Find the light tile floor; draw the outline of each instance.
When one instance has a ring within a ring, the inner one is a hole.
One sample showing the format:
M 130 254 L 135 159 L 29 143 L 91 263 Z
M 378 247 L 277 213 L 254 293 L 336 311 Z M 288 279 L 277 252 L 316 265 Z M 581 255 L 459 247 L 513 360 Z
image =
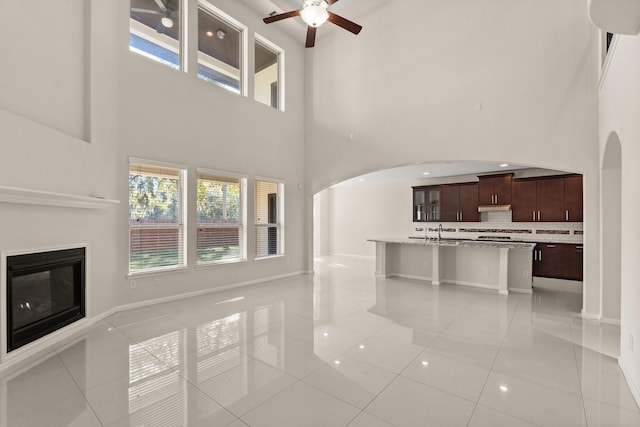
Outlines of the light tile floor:
M 422 282 L 399 279 L 375 279 L 373 260 L 341 257 L 325 257 L 316 259 L 316 275 L 296 277 L 247 288 L 223 292 L 116 313 L 78 336 L 53 347 L 31 366 L 0 373 L 0 426 L 109 426 L 427 426 L 640 426 L 640 412 L 618 368 L 619 328 L 579 318 L 582 296 L 575 288 L 536 287 L 533 295 L 513 294 L 503 297 L 492 291 L 445 284 L 438 287 Z

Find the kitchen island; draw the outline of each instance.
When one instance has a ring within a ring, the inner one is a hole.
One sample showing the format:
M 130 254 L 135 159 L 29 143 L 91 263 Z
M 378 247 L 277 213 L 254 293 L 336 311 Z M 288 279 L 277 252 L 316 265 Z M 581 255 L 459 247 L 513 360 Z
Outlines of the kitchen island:
M 380 238 L 367 240 L 376 243 L 376 275 L 380 277 L 399 277 L 430 281 L 432 285 L 439 285 L 443 282 L 498 290 L 501 295 L 511 292 L 532 293 L 532 268 L 534 243 L 522 242 L 503 242 L 445 239 Z

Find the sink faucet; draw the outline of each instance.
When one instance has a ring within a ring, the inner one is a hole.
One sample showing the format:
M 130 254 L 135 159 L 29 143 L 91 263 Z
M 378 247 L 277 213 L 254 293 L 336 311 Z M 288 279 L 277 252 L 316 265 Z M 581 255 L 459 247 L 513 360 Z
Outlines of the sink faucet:
M 443 227 L 442 224 L 439 224 L 438 229 L 438 242 L 440 242 L 441 238 L 441 232 L 443 231 Z

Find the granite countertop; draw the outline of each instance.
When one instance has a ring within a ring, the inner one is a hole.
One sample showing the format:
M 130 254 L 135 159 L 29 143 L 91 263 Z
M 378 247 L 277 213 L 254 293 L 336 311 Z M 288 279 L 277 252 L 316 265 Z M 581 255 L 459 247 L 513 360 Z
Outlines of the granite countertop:
M 455 239 L 441 239 L 438 243 L 437 239 L 428 240 L 412 238 L 373 238 L 366 241 L 387 243 L 420 245 L 441 246 L 452 246 L 475 247 L 505 248 L 512 249 L 533 249 L 537 243 L 519 242 L 508 242 L 486 241 L 473 240 Z

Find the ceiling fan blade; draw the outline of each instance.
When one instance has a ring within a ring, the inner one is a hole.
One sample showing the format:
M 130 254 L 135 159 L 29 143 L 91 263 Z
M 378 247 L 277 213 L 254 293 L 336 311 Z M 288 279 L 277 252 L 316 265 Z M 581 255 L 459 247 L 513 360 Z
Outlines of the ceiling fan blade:
M 158 11 L 149 9 L 133 8 L 131 8 L 132 13 L 133 12 L 140 13 L 155 14 L 160 15 L 164 15 L 164 14 Z
M 308 48 L 314 47 L 315 43 L 317 27 L 308 26 L 307 34 L 306 43 L 305 47 Z
M 163 0 L 155 0 L 156 5 L 157 4 L 161 11 L 166 13 L 168 9 Z
M 362 26 L 361 26 L 334 13 L 328 11 L 329 15 L 328 21 L 329 21 L 356 35 L 362 30 Z
M 297 16 L 300 14 L 300 10 L 294 10 L 296 11 L 292 11 L 271 16 L 263 18 L 263 22 L 267 24 L 285 19 Z

